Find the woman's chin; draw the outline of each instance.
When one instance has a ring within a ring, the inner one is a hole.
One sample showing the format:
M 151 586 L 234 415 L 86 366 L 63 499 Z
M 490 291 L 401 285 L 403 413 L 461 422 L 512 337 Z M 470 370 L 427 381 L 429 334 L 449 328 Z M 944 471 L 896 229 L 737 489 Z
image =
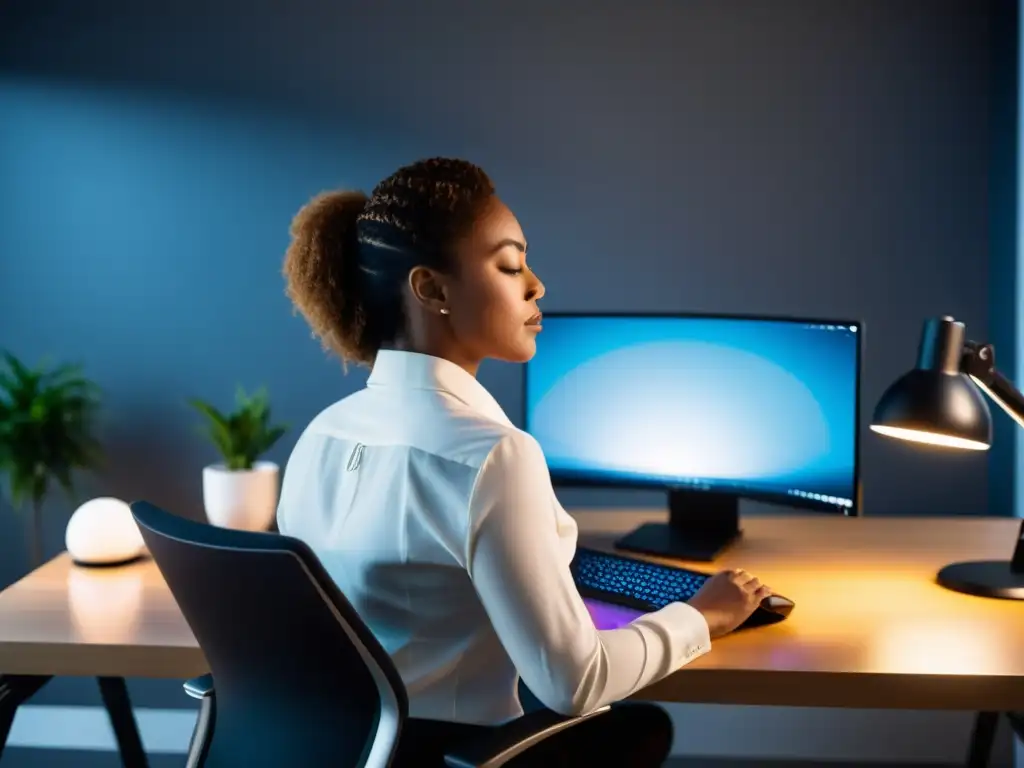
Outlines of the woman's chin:
M 535 338 L 530 338 L 505 351 L 499 358 L 501 361 L 512 363 L 527 363 L 535 356 L 537 349 L 537 344 Z

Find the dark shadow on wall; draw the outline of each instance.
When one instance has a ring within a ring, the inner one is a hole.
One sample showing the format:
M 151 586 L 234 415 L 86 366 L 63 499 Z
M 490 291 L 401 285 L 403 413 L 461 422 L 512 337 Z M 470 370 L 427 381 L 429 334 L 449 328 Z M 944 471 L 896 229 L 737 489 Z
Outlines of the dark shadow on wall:
M 119 427 L 108 432 L 105 438 L 107 468 L 98 480 L 109 494 L 127 501 L 146 500 L 182 516 L 197 520 L 206 520 L 202 502 L 201 467 L 213 460 L 211 448 L 178 425 L 172 425 L 156 420 L 151 412 L 136 411 L 121 415 Z

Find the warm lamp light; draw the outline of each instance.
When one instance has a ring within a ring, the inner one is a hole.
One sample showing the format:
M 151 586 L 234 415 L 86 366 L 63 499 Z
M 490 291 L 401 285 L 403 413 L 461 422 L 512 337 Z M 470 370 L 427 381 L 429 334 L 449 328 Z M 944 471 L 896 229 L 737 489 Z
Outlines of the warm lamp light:
M 891 426 L 880 424 L 872 424 L 871 429 L 877 433 L 911 442 L 967 450 L 986 450 L 990 447 L 988 443 L 939 432 L 932 432 L 904 427 Z
M 994 348 L 989 344 L 980 344 L 966 340 L 964 324 L 946 316 L 926 321 L 920 341 L 916 367 L 899 379 L 884 392 L 875 409 L 870 429 L 885 436 L 912 442 L 957 449 L 988 450 L 992 439 L 991 413 L 982 391 L 1024 428 L 1024 397 L 1011 382 L 996 370 Z M 954 563 L 941 569 L 937 577 L 939 584 L 956 591 L 982 596 L 1024 600 L 1024 525 L 1022 521 L 1012 558 L 1008 561 L 978 561 Z

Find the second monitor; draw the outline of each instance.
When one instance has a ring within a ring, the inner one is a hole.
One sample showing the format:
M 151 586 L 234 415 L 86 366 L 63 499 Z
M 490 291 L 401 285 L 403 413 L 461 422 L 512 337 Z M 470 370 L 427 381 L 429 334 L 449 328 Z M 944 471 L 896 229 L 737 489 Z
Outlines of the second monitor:
M 682 559 L 710 561 L 740 534 L 738 500 L 746 498 L 852 515 L 859 511 L 858 442 L 861 324 L 853 321 L 698 315 L 552 314 L 545 314 L 536 356 L 525 367 L 525 429 L 541 443 L 555 484 L 664 488 L 668 492 L 669 522 L 643 525 L 616 542 L 621 549 Z

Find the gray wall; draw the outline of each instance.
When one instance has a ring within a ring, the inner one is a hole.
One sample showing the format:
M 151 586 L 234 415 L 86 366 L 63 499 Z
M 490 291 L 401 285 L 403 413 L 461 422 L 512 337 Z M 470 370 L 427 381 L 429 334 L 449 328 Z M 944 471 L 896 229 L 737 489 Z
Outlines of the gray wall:
M 1000 94 L 993 66 L 992 4 L 975 0 L 817 0 L 648 2 L 444 2 L 274 3 L 81 4 L 52 0 L 0 6 L 0 343 L 32 362 L 46 356 L 81 360 L 106 390 L 109 467 L 85 490 L 152 499 L 187 514 L 201 513 L 200 467 L 214 458 L 182 401 L 193 394 L 226 404 L 236 384 L 268 386 L 280 416 L 297 426 L 270 457 L 283 462 L 300 427 L 325 404 L 363 385 L 364 372 L 341 373 L 289 310 L 279 272 L 289 218 L 310 195 L 328 186 L 368 187 L 399 164 L 434 153 L 462 155 L 485 165 L 524 224 L 551 310 L 677 310 L 855 317 L 865 321 L 864 419 L 885 385 L 912 364 L 922 318 L 947 312 L 968 323 L 972 337 L 988 338 L 1000 279 L 990 272 L 994 107 Z M 862 454 L 865 513 L 1007 513 L 1011 502 L 1012 452 L 1006 443 L 987 455 L 931 454 L 876 439 L 865 430 Z M 4 507 L 0 517 L 0 583 L 10 582 L 27 568 L 21 524 Z M 521 403 L 516 369 L 486 365 L 480 377 L 514 416 Z M 138 703 L 172 707 L 181 700 L 175 684 L 132 683 Z M 88 686 L 62 680 L 40 694 L 39 702 L 98 702 Z M 568 504 L 659 503 L 658 496 L 569 492 Z M 57 501 L 48 510 L 48 552 L 59 550 L 68 509 Z

